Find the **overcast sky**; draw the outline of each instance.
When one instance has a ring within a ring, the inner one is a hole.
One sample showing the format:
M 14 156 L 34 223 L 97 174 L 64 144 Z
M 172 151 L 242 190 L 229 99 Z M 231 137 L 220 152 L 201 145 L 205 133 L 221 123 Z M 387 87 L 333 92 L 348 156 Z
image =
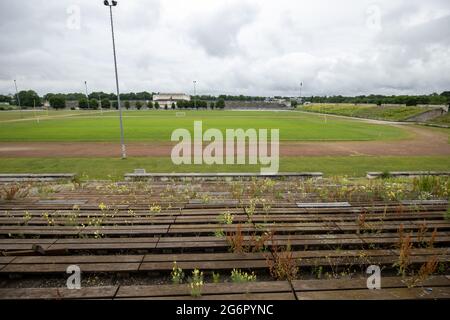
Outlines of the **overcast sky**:
M 298 95 L 299 82 L 303 82 L 303 95 L 332 95 L 428 93 L 450 90 L 450 0 L 389 0 L 383 1 L 347 0 L 338 1 L 302 0 L 120 0 L 118 6 L 113 8 L 121 92 L 142 91 L 192 93 L 192 81 L 197 80 L 197 93 L 204 94 Z M 41 1 L 19 0 L 0 0 L 0 93 L 14 93 L 13 79 L 17 79 L 19 89 L 34 89 L 40 94 L 51 92 L 83 92 L 84 80 L 88 80 L 89 90 L 114 92 L 115 88 L 109 13 L 102 0 L 49 0 Z

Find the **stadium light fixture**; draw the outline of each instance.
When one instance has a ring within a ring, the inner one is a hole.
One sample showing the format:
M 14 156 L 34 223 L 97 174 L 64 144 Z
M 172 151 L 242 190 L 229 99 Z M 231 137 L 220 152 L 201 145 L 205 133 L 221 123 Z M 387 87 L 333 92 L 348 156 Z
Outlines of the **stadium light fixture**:
M 122 110 L 120 100 L 119 83 L 118 79 L 117 62 L 115 46 L 115 42 L 114 29 L 113 21 L 112 8 L 113 6 L 117 6 L 117 1 L 111 1 L 111 5 L 109 1 L 105 0 L 104 5 L 109 7 L 110 11 L 110 17 L 112 37 L 113 52 L 114 60 L 115 76 L 116 80 L 117 100 L 119 113 L 120 125 L 121 143 L 121 147 L 122 159 L 126 159 L 126 149 L 124 141 L 124 135 L 122 115 Z
M 20 99 L 17 87 L 16 80 L 14 80 L 14 82 L 16 93 L 16 98 L 18 103 L 20 115 L 21 119 L 22 117 L 22 111 Z
M 86 98 L 87 98 L 88 109 L 90 109 L 90 104 L 88 92 L 87 85 L 87 81 L 84 81 L 85 85 Z
M 195 80 L 193 81 L 194 89 L 194 107 L 196 110 L 196 85 L 197 81 Z

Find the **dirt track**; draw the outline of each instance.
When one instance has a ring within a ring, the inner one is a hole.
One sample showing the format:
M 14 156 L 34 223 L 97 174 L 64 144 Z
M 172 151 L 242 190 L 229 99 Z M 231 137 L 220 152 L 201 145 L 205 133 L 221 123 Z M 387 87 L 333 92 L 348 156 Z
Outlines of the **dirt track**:
M 397 125 L 408 130 L 413 135 L 412 139 L 392 141 L 371 141 L 367 142 L 361 141 L 339 142 L 280 142 L 280 156 L 353 156 L 357 155 L 392 156 L 450 155 L 450 147 L 447 134 L 427 128 L 407 125 Z M 103 143 L 98 142 L 0 142 L 0 157 L 117 157 L 120 153 L 120 147 L 118 143 L 107 142 Z M 142 156 L 165 157 L 170 156 L 173 143 L 150 142 L 131 142 L 126 144 L 128 156 L 135 157 Z

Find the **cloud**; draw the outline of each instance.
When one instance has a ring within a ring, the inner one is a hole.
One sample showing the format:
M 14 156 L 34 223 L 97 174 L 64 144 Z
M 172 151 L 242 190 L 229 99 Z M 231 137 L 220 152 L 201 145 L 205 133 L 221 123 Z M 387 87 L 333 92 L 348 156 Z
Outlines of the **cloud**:
M 450 89 L 450 14 L 450 6 L 446 0 L 423 1 L 417 0 L 355 0 L 333 1 L 317 0 L 313 2 L 279 0 L 275 2 L 267 0 L 151 0 L 145 1 L 119 0 L 119 5 L 114 10 L 117 53 L 121 91 L 177 91 L 192 92 L 192 81 L 196 79 L 198 92 L 216 94 L 297 95 L 300 81 L 304 83 L 303 94 L 308 95 L 338 94 L 349 95 L 379 93 L 390 94 L 439 92 Z M 20 89 L 36 89 L 41 95 L 50 92 L 82 92 L 84 80 L 88 81 L 90 90 L 115 91 L 109 15 L 108 9 L 100 1 L 84 0 L 49 0 L 42 2 L 19 0 L 1 0 L 0 5 L 0 93 L 14 92 L 13 79 L 17 79 Z

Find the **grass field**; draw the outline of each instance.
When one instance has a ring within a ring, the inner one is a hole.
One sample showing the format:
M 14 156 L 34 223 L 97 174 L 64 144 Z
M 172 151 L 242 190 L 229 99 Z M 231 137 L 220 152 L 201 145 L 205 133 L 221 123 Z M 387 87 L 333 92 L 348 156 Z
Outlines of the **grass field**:
M 299 107 L 298 109 L 303 111 L 323 113 L 332 114 L 362 118 L 375 119 L 379 120 L 400 121 L 428 110 L 427 108 L 417 107 L 412 106 L 408 107 L 400 106 L 396 107 L 386 106 L 381 107 L 374 105 L 363 106 L 350 104 L 312 104 Z
M 438 117 L 428 121 L 428 122 L 432 123 L 441 124 L 450 125 L 450 113 L 446 113 L 445 115 Z
M 391 140 L 407 138 L 409 134 L 402 129 L 386 125 L 372 124 L 355 120 L 341 119 L 326 119 L 322 116 L 295 112 L 287 112 L 221 111 L 186 111 L 184 116 L 177 116 L 177 112 L 169 110 L 151 111 L 124 111 L 124 119 L 125 137 L 127 141 L 170 141 L 171 132 L 177 128 L 186 128 L 193 132 L 193 120 L 203 120 L 203 130 L 210 128 L 217 128 L 223 131 L 227 128 L 257 128 L 280 129 L 280 139 L 287 141 L 341 141 L 356 140 L 362 141 L 379 140 Z M 40 122 L 32 120 L 18 121 L 10 121 L 21 117 L 19 112 L 0 112 L 0 141 L 117 141 L 119 134 L 119 123 L 117 112 L 104 112 L 62 111 L 52 111 L 47 118 L 45 112 L 41 112 Z M 25 116 L 34 117 L 34 112 L 27 111 Z
M 149 172 L 259 172 L 260 165 L 226 165 L 222 166 L 194 165 L 175 166 L 169 158 L 162 157 L 142 158 L 135 157 L 124 160 L 116 158 L 0 158 L 1 173 L 57 173 L 70 172 L 79 174 L 85 178 L 106 179 L 122 179 L 124 173 L 131 172 L 136 168 L 144 168 Z M 424 170 L 448 171 L 450 167 L 450 158 L 441 156 L 425 157 L 377 157 L 359 156 L 357 157 L 281 157 L 280 162 L 280 172 L 320 171 L 329 176 L 337 175 L 360 176 L 365 176 L 367 171 Z

